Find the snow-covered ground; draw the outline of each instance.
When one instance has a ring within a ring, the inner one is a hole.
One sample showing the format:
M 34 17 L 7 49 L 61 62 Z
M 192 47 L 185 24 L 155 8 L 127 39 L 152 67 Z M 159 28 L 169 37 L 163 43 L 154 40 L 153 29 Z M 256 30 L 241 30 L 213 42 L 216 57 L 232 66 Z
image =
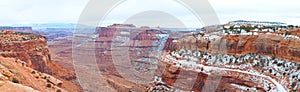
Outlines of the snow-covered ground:
M 184 67 L 188 69 L 189 70 L 195 70 L 201 72 L 202 71 L 209 73 L 213 70 L 214 71 L 232 71 L 247 74 L 254 75 L 260 77 L 260 78 L 252 79 L 250 80 L 255 80 L 266 79 L 276 86 L 276 91 L 283 92 L 290 91 L 291 89 L 291 84 L 299 81 L 300 75 L 300 71 L 296 63 L 277 59 L 268 56 L 264 56 L 252 54 L 248 54 L 243 56 L 237 57 L 231 55 L 221 54 L 213 54 L 205 53 L 197 51 L 191 51 L 183 48 L 178 51 L 173 51 L 169 53 L 169 54 L 162 58 L 163 61 L 168 62 L 175 63 L 177 67 Z M 261 84 L 263 84 L 265 89 L 267 90 L 270 85 L 268 84 L 270 83 L 265 83 L 261 80 Z M 258 67 L 260 69 L 258 70 L 254 69 L 254 67 Z M 273 76 L 266 76 L 265 74 L 275 75 Z M 288 78 L 289 81 L 285 81 L 285 78 Z M 209 66 L 204 66 L 207 65 Z

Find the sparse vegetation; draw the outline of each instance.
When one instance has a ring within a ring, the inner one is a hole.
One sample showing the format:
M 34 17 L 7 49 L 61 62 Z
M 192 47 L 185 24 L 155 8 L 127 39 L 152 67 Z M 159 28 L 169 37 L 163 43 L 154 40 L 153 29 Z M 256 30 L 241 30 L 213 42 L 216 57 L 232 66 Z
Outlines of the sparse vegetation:
M 46 86 L 46 87 L 50 88 L 52 86 L 49 82 Z
M 285 36 L 290 35 L 291 35 L 291 33 L 287 31 L 285 32 Z
M 59 88 L 56 92 L 62 92 Z
M 260 66 L 260 63 L 256 63 L 255 66 L 258 67 Z
M 34 74 L 37 72 L 33 71 L 30 73 Z
M 275 56 L 270 57 L 272 58 L 273 61 L 275 58 Z
M 234 64 L 238 64 L 237 58 L 234 63 Z
M 294 25 L 288 25 L 288 28 L 294 28 Z
M 16 64 L 18 61 L 18 59 L 16 57 L 15 60 Z
M 12 80 L 13 83 L 19 83 L 19 80 L 18 79 L 14 77 Z

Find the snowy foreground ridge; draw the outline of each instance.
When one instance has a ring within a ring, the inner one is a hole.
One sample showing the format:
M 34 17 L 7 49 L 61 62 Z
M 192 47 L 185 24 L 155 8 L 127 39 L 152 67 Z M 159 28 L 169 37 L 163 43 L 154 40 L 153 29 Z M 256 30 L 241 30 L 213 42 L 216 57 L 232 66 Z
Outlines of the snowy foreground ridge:
M 227 55 L 221 56 L 222 58 L 217 59 L 216 57 L 221 57 L 219 55 L 214 56 L 206 53 L 204 54 L 200 52 L 181 49 L 183 50 L 178 51 L 174 51 L 166 53 L 160 60 L 167 63 L 171 63 L 183 69 L 200 72 L 203 72 L 209 75 L 210 75 L 214 72 L 211 71 L 217 72 L 222 75 L 230 75 L 234 76 L 234 74 L 239 74 L 239 76 L 243 76 L 243 79 L 250 80 L 257 83 L 264 88 L 264 90 L 271 92 L 285 92 L 292 91 L 289 83 L 293 82 L 296 78 L 290 76 L 295 76 L 298 77 L 300 72 L 292 67 L 292 66 L 297 65 L 289 62 L 287 64 L 285 61 L 281 61 L 277 59 L 272 60 L 271 57 L 267 57 L 251 55 L 246 55 L 242 58 L 231 58 L 234 56 Z M 271 66 L 275 66 L 275 68 L 270 69 L 270 74 L 274 74 L 275 77 L 281 76 L 282 77 L 286 77 L 291 78 L 290 82 L 286 82 L 285 80 L 278 79 L 270 77 L 265 75 L 267 73 L 258 71 L 252 68 L 254 66 L 263 64 L 265 63 L 258 63 L 261 61 L 254 58 L 253 63 L 246 63 L 245 65 L 245 59 L 252 59 L 250 58 L 255 57 L 264 58 L 261 60 L 266 60 L 268 63 L 264 65 Z M 280 69 L 281 67 L 276 65 L 276 66 L 271 64 L 276 63 L 278 62 L 283 63 L 285 63 L 284 67 L 291 69 L 295 69 L 294 70 L 293 72 L 289 72 L 289 76 L 285 76 L 281 74 L 280 75 L 281 70 L 285 70 L 285 68 Z M 254 91 L 257 90 L 253 87 L 248 87 L 235 84 L 232 84 L 232 86 L 236 87 L 243 90 L 250 90 Z

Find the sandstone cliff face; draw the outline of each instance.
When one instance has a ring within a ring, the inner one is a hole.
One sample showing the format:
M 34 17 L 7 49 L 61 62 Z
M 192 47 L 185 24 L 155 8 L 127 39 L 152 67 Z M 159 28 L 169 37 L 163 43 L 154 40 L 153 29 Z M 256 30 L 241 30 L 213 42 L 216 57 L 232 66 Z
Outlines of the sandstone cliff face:
M 100 70 L 104 72 L 110 72 L 111 74 L 120 75 L 117 72 L 117 71 L 113 64 L 111 52 L 111 46 L 113 39 L 114 34 L 116 34 L 116 28 L 108 28 L 100 27 L 96 29 L 96 33 L 94 34 L 99 34 L 99 36 L 96 40 L 95 43 L 96 53 L 94 54 L 100 58 L 97 58 L 98 65 Z
M 174 87 L 175 89 L 179 89 L 185 91 L 204 92 L 209 92 L 213 91 L 218 92 L 230 91 L 228 92 L 235 91 L 244 91 L 232 85 L 233 84 L 247 87 L 251 87 L 255 86 L 256 87 L 256 91 L 260 92 L 264 92 L 265 91 L 262 87 L 262 86 L 258 84 L 243 77 L 246 77 L 247 75 L 232 72 L 232 74 L 222 75 L 217 74 L 219 73 L 212 73 L 208 74 L 203 72 L 199 72 L 191 70 L 184 69 L 182 68 L 178 68 L 174 65 L 170 63 L 160 62 L 159 63 L 160 69 L 158 69 L 157 75 L 161 75 L 162 79 L 166 84 L 166 85 Z
M 164 43 L 159 43 L 162 41 L 161 39 L 167 40 L 167 38 L 162 38 L 168 34 L 160 30 L 149 29 L 137 28 L 128 28 L 106 27 L 100 27 L 102 28 L 97 28 L 95 34 L 99 35 L 95 42 L 96 52 L 96 58 L 100 71 L 102 71 L 105 76 L 111 76 L 105 78 L 109 83 L 114 88 L 119 91 L 129 91 L 133 90 L 138 91 L 145 91 L 146 89 L 145 85 L 142 85 L 130 82 L 121 76 L 123 74 L 132 74 L 140 80 L 149 80 L 154 76 L 147 76 L 147 78 L 138 76 L 133 73 L 137 71 L 142 72 L 153 71 L 153 64 L 157 63 L 157 57 L 152 53 L 157 53 L 158 51 L 154 51 L 160 49 L 159 51 L 164 49 Z M 113 60 L 121 60 L 123 59 L 113 59 L 113 52 L 116 53 L 115 49 L 119 47 L 124 48 L 117 53 L 123 53 L 122 50 L 129 51 L 121 55 L 129 55 L 127 56 L 130 60 L 129 65 L 133 66 L 122 65 L 118 65 L 118 68 L 125 68 L 132 72 L 124 71 L 121 73 L 117 71 L 116 65 Z M 174 46 L 170 46 L 165 48 L 166 49 L 170 48 L 174 48 Z M 121 44 L 115 47 L 114 44 Z M 171 41 L 170 44 L 175 45 L 171 43 Z M 126 68 L 130 67 L 130 69 Z
M 292 29 L 288 31 L 287 33 L 291 35 L 298 36 L 300 36 L 300 28 L 294 28 L 296 29 Z M 286 32 L 286 31 L 283 30 L 277 33 L 285 34 Z
M 174 50 L 177 48 L 177 42 L 175 42 L 179 39 L 172 38 L 168 38 L 164 45 L 164 46 L 163 50 L 167 51 Z
M 124 50 L 129 50 L 129 55 L 130 59 L 134 60 L 138 60 L 140 58 L 144 58 L 142 57 L 148 58 L 150 57 L 151 51 L 155 50 L 161 46 L 162 47 L 161 49 L 165 48 L 163 47 L 164 43 L 163 44 L 159 43 L 161 39 L 156 35 L 161 34 L 166 34 L 165 32 L 158 30 L 154 30 L 150 29 L 146 30 L 137 28 L 127 28 L 103 27 L 99 27 L 101 28 L 97 28 L 95 33 L 99 35 L 95 42 L 96 46 L 96 53 L 97 57 L 101 57 L 96 59 L 100 63 L 101 61 L 100 67 L 99 65 L 100 70 L 107 71 L 111 70 L 111 72 L 115 72 L 113 67 L 112 54 L 111 56 L 113 46 L 111 45 L 114 44 L 118 44 L 122 43 L 122 45 L 119 45 L 125 48 Z M 174 46 L 170 46 L 164 49 L 173 48 L 174 48 Z M 109 68 L 109 69 L 106 68 L 110 67 Z M 104 65 L 106 66 L 101 66 Z
M 283 37 L 275 35 L 267 35 L 261 34 L 256 36 L 236 35 L 229 35 L 221 36 L 221 39 L 215 40 L 210 40 L 210 41 L 202 39 L 201 40 L 197 40 L 197 39 L 192 37 L 183 39 L 181 39 L 179 43 L 180 47 L 176 48 L 178 49 L 182 47 L 184 47 L 188 49 L 194 50 L 198 49 L 200 51 L 214 53 L 219 53 L 230 54 L 234 55 L 239 56 L 251 53 L 253 54 L 257 54 L 269 56 L 287 60 L 292 61 L 296 61 L 294 62 L 300 63 L 300 53 L 299 55 L 300 49 L 300 42 L 299 40 L 294 38 L 284 39 Z
M 62 68 L 61 66 L 57 64 L 57 62 L 51 60 L 50 52 L 48 48 L 46 39 L 43 36 L 34 34 L 15 32 L 5 31 L 1 31 L 0 34 L 0 56 L 8 58 L 14 58 L 25 62 L 22 62 L 23 65 L 36 70 L 43 73 L 46 73 L 57 78 L 59 78 L 64 82 L 65 82 L 62 86 L 63 88 L 67 88 L 69 92 L 70 91 L 74 89 L 80 91 L 80 88 L 73 84 L 69 81 L 66 80 L 71 79 L 72 79 L 76 78 L 75 73 Z
M 248 54 L 258 54 L 264 56 L 269 56 L 273 58 L 277 58 L 298 63 L 300 63 L 300 54 L 298 54 L 300 49 L 300 40 L 297 38 L 291 38 L 285 37 L 281 35 L 271 34 L 260 34 L 258 35 L 216 35 L 204 36 L 200 38 L 198 37 L 188 36 L 178 40 L 177 48 L 178 52 L 181 49 L 187 49 L 191 51 L 196 51 L 196 50 L 200 51 L 204 53 L 217 54 L 227 54 L 234 55 L 238 57 Z M 228 74 L 223 75 L 213 74 L 209 74 L 201 72 L 197 72 L 192 70 L 187 69 L 179 68 L 175 64 L 163 62 L 159 62 L 159 66 L 163 68 L 157 70 L 159 70 L 157 77 L 161 75 L 163 80 L 167 85 L 184 90 L 189 91 L 191 90 L 197 92 L 209 92 L 213 90 L 218 92 L 231 91 L 239 91 L 240 89 L 235 87 L 238 85 L 248 87 L 256 87 L 255 89 L 259 91 L 264 91 L 268 90 L 261 85 L 251 80 L 249 80 L 244 76 L 253 76 L 245 74 L 236 72 L 231 72 Z M 190 78 L 191 76 L 195 77 L 196 74 L 196 79 Z M 179 60 L 177 57 L 178 61 L 185 62 L 180 59 Z M 185 67 L 193 67 L 192 65 Z M 221 80 L 214 80 L 219 78 Z M 259 68 L 257 71 L 261 71 Z
M 38 91 L 33 89 L 33 88 L 26 86 L 18 84 L 8 81 L 0 81 L 0 90 L 4 92 L 16 92 L 17 89 L 19 92 L 40 92 Z
M 38 72 L 38 71 L 24 65 L 24 61 L 18 60 L 20 59 L 10 58 L 5 58 L 0 56 L 0 87 L 1 91 L 6 92 L 36 92 L 40 91 L 45 92 L 52 92 L 60 90 L 61 92 L 65 92 L 65 90 L 61 89 L 61 85 L 63 82 L 58 79 L 57 79 L 50 75 L 44 73 Z
M 3 42 L 3 39 L 2 42 L 0 44 L 0 51 L 1 49 L 0 55 L 4 57 L 10 57 L 17 58 L 21 60 L 26 62 L 28 66 L 29 66 L 39 71 L 44 72 L 51 73 L 49 65 L 52 63 L 49 51 L 45 37 L 44 37 L 37 35 L 29 35 L 25 37 L 37 37 L 34 39 L 30 40 L 12 41 Z M 15 34 L 10 34 L 13 35 Z

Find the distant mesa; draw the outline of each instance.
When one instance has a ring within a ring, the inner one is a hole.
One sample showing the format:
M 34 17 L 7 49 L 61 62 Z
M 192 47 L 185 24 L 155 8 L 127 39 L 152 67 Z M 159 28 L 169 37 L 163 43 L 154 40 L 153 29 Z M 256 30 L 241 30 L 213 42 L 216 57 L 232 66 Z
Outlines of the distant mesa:
M 136 26 L 132 24 L 114 24 L 107 27 L 111 28 L 136 28 Z
M 279 22 L 275 22 L 261 21 L 253 21 L 239 20 L 235 20 L 237 21 L 232 21 L 227 24 L 233 24 L 238 25 L 236 24 L 244 25 L 242 24 L 247 25 L 256 25 L 271 26 L 287 26 L 287 24 L 285 23 Z
M 0 30 L 10 30 L 14 32 L 26 32 L 30 33 L 33 32 L 32 27 L 16 27 L 4 26 L 0 26 Z
M 95 27 L 93 26 L 85 25 L 81 24 L 71 23 L 43 23 L 39 24 L 15 24 L 10 26 L 15 27 L 31 27 L 35 29 L 51 28 L 73 28 L 71 29 L 76 28 L 84 28 Z
M 152 29 L 148 26 L 141 26 L 141 30 L 147 30 Z

